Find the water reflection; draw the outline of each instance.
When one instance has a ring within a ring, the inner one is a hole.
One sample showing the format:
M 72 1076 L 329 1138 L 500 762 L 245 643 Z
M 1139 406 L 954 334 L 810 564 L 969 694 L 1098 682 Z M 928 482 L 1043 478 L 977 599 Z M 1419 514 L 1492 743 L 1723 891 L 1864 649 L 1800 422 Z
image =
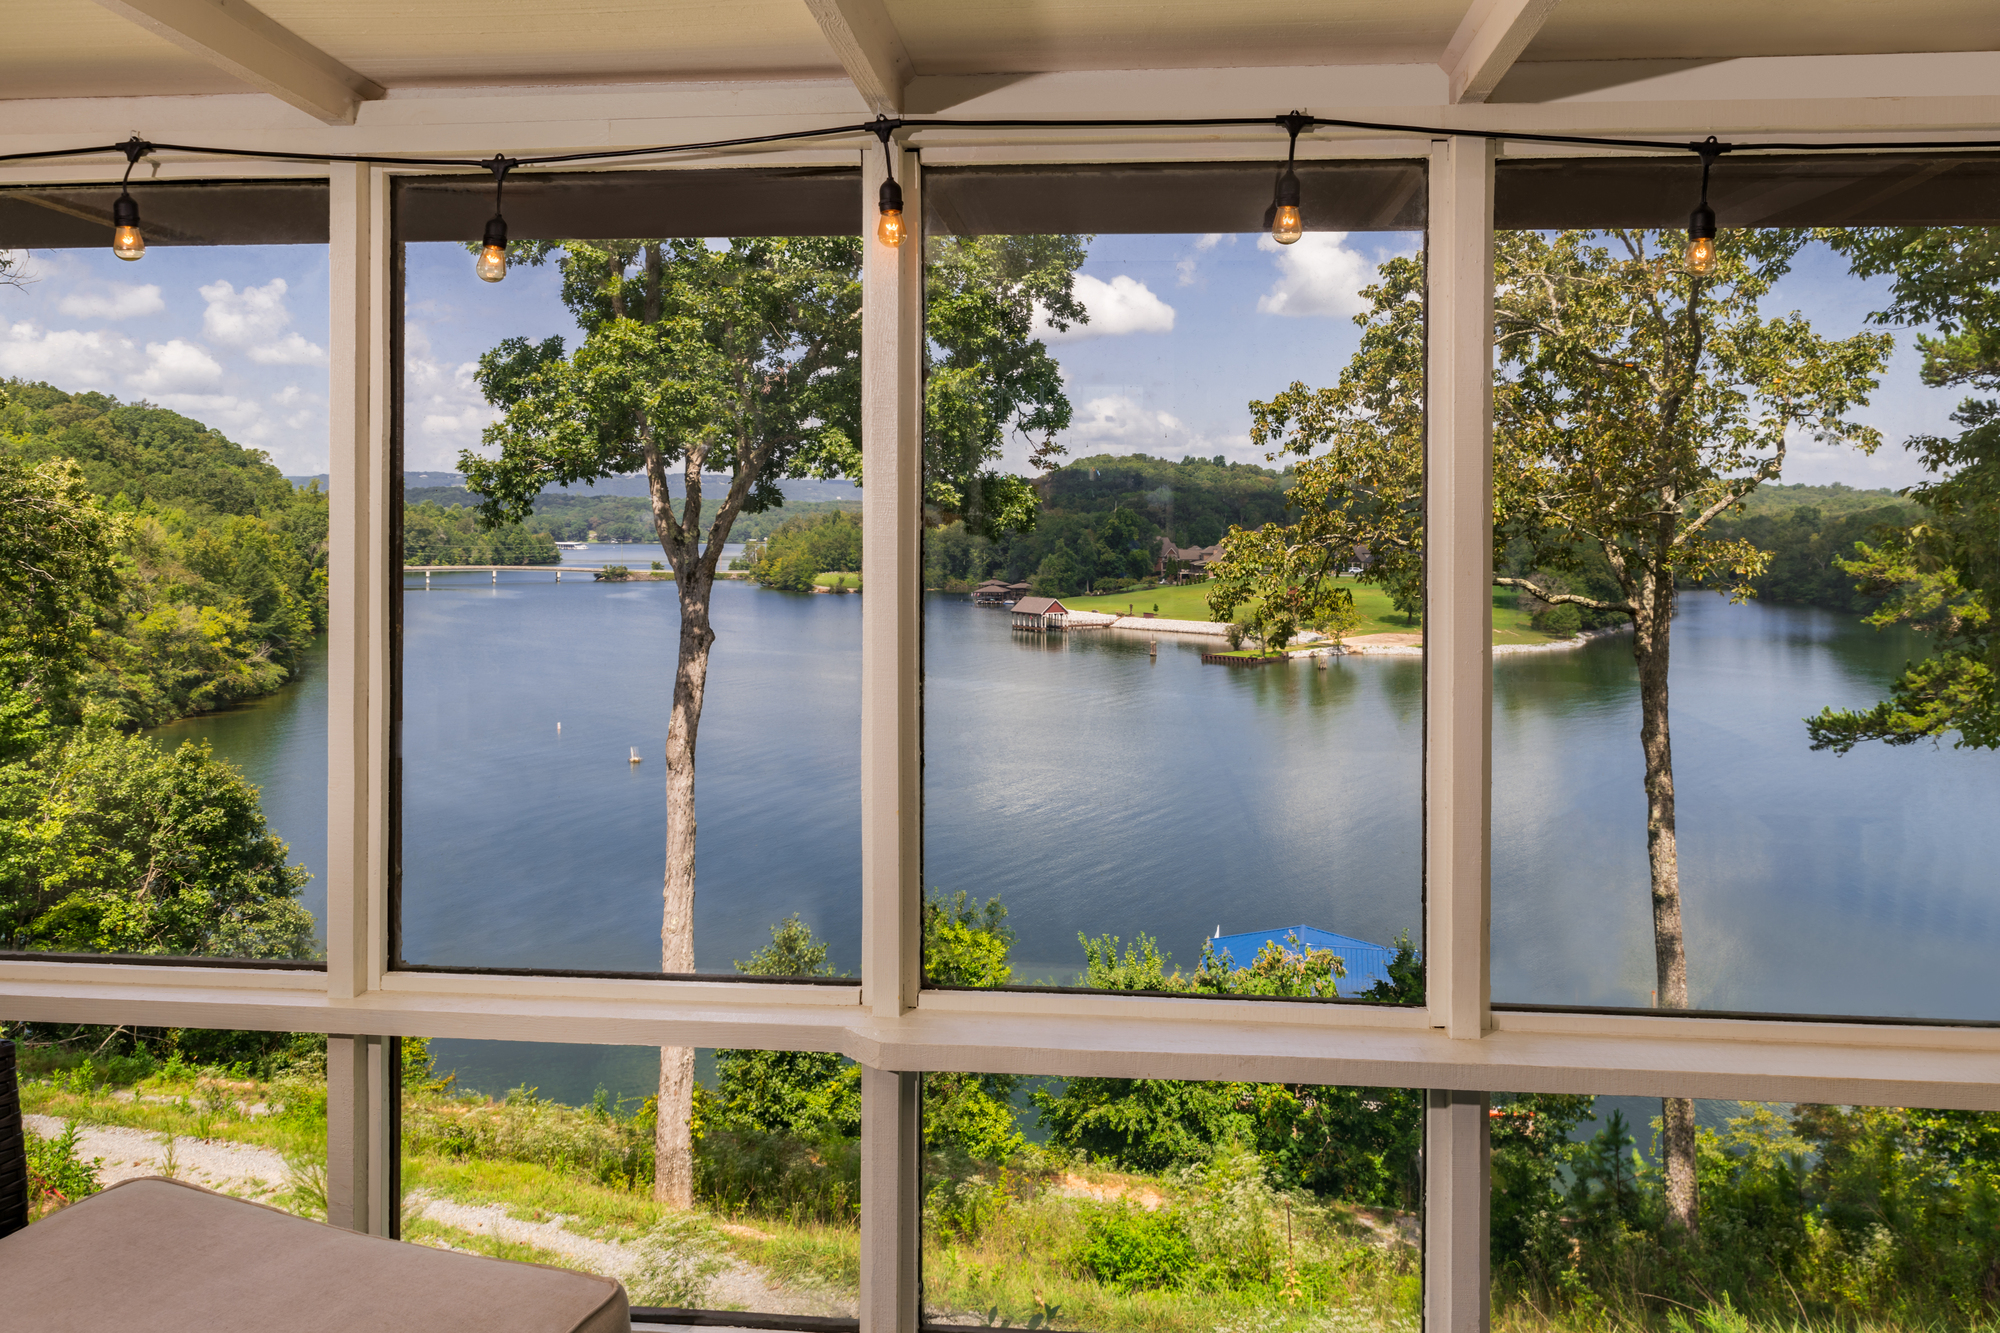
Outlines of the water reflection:
M 1801 719 L 1821 708 L 1869 704 L 1923 643 L 1905 632 L 1879 633 L 1828 611 L 1729 603 L 1707 594 L 1688 598 L 1676 623 L 1672 699 L 1682 883 L 1693 1003 L 1709 1009 L 2000 1019 L 2000 974 L 1989 963 L 2000 934 L 2000 766 L 1990 754 L 1927 746 L 1862 748 L 1844 757 L 1810 752 Z M 1570 653 L 1505 658 L 1496 665 L 1494 745 L 1494 997 L 1501 1001 L 1648 1005 L 1653 984 L 1636 684 L 1627 641 L 1617 636 Z
M 1013 632 L 1006 613 L 940 595 L 925 604 L 925 880 L 930 886 L 1003 898 L 1016 933 L 1017 976 L 1074 983 L 1082 959 L 1077 934 L 1153 935 L 1183 967 L 1198 961 L 1202 939 L 1222 933 L 1303 924 L 1384 942 L 1406 929 L 1420 937 L 1421 665 L 1416 658 L 1340 658 L 1321 671 L 1305 660 L 1245 670 L 1200 663 L 1217 641 L 1160 635 L 1156 661 L 1142 636 L 1100 630 L 1043 636 Z

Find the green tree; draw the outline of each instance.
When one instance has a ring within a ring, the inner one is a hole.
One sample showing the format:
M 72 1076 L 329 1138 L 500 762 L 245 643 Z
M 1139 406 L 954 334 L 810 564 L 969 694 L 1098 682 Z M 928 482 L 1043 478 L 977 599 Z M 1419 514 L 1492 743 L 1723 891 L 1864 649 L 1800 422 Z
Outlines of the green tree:
M 524 262 L 559 265 L 565 301 L 585 336 L 572 355 L 556 337 L 539 344 L 511 338 L 481 358 L 478 383 L 504 416 L 485 435 L 497 459 L 466 452 L 459 464 L 490 525 L 523 520 L 543 489 L 642 470 L 648 479 L 655 529 L 674 572 L 681 622 L 666 749 L 667 843 L 663 882 L 662 969 L 692 970 L 697 736 L 714 633 L 709 616 L 716 565 L 738 515 L 778 507 L 783 477 L 859 475 L 860 238 L 738 238 L 717 249 L 698 239 L 534 243 L 516 248 Z M 1038 305 L 1059 321 L 1082 314 L 1068 293 L 1083 250 L 1073 237 L 940 242 L 933 250 L 927 284 L 926 499 L 987 529 L 1032 523 L 1032 492 L 992 471 L 1007 429 L 1053 433 L 1067 423 L 1069 408 L 1055 364 L 1030 331 Z M 693 1051 L 664 1048 L 658 1105 L 655 1194 L 676 1207 L 692 1203 Z M 730 479 L 710 510 L 702 479 L 715 473 Z M 683 479 L 678 500 L 667 479 L 676 468 Z
M 962 518 L 973 531 L 989 534 L 1033 527 L 1035 493 L 1022 478 L 994 470 L 1009 432 L 1029 440 L 1031 466 L 1046 468 L 1063 452 L 1056 438 L 1072 419 L 1059 365 L 1033 332 L 1039 315 L 1056 331 L 1089 319 L 1073 292 L 1074 274 L 1085 258 L 1087 238 L 1071 235 L 933 237 L 925 243 L 925 500 L 944 522 Z
M 862 527 L 860 514 L 837 510 L 788 519 L 751 552 L 749 566 L 750 578 L 766 587 L 790 591 L 810 591 L 820 573 L 828 571 L 858 571 L 861 565 Z
M 1875 228 L 1832 234 L 1834 244 L 1848 253 L 1857 277 L 1893 275 L 1889 308 L 1873 316 L 1879 323 L 1934 324 L 1939 334 L 1918 336 L 1927 385 L 1971 389 L 1952 417 L 1964 430 L 1955 437 L 1917 436 L 1906 442 L 1935 479 L 1904 492 L 1927 508 L 1928 516 L 1901 529 L 1886 530 L 1880 541 L 1839 564 L 1864 590 L 1887 598 L 1869 620 L 1878 626 L 1905 622 L 1932 634 L 1932 655 L 1907 667 L 1884 700 L 1865 710 L 1827 710 L 1807 721 L 1814 748 L 1844 752 L 1869 739 L 1896 745 L 1957 733 L 1957 747 L 2000 748 L 2000 626 L 1994 618 L 2000 596 L 2000 397 L 2000 334 L 2000 227 Z
M 1568 572 L 1591 550 L 1608 564 L 1618 595 L 1603 599 L 1539 584 L 1533 575 L 1500 574 L 1494 582 L 1524 589 L 1549 605 L 1571 604 L 1629 616 L 1639 680 L 1651 904 L 1659 1001 L 1663 1007 L 1688 1007 L 1667 689 L 1671 625 L 1681 585 L 1720 581 L 1742 596 L 1766 557 L 1746 541 L 1720 538 L 1711 527 L 1763 482 L 1778 478 L 1792 434 L 1873 450 L 1880 435 L 1849 418 L 1872 390 L 1891 346 L 1884 334 L 1825 339 L 1798 316 L 1764 316 L 1759 305 L 1808 237 L 1793 231 L 1732 232 L 1723 237 L 1712 277 L 1689 276 L 1671 261 L 1682 241 L 1676 233 L 1615 232 L 1503 233 L 1496 240 L 1495 567 L 1524 552 L 1529 568 Z M 1293 533 L 1261 540 L 1290 552 L 1319 546 L 1362 555 L 1363 575 L 1389 587 L 1421 566 L 1423 283 L 1421 261 L 1397 259 L 1366 292 L 1361 348 L 1331 389 L 1296 384 L 1267 402 L 1252 403 L 1253 441 L 1305 457 L 1292 498 L 1303 517 Z M 1665 1154 L 1669 1216 L 1689 1235 L 1699 1224 L 1693 1103 L 1671 1098 L 1666 1105 Z
M 722 1127 L 754 1130 L 815 1143 L 858 1135 L 860 1126 L 859 1066 L 837 1052 L 747 1050 L 716 1051 L 717 1092 L 709 1104 L 710 1117 Z M 795 913 L 771 928 L 771 941 L 734 966 L 740 974 L 762 976 L 821 977 L 838 975 L 828 961 L 829 949 Z
M 466 452 L 459 465 L 489 527 L 526 519 L 543 488 L 642 470 L 649 480 L 655 530 L 674 573 L 681 623 L 666 745 L 667 839 L 663 885 L 662 970 L 692 972 L 695 856 L 695 754 L 713 632 L 709 613 L 717 562 L 737 514 L 779 505 L 781 477 L 851 472 L 856 466 L 858 349 L 851 334 L 859 303 L 856 241 L 739 239 L 716 251 L 697 240 L 540 244 L 524 248 L 526 262 L 558 264 L 565 300 L 585 336 L 573 355 L 557 337 L 538 344 L 511 338 L 481 358 L 478 379 L 485 396 L 504 411 L 485 439 L 501 451 L 496 459 Z M 655 1194 L 674 1207 L 692 1204 L 693 1050 L 663 1048 L 658 1105 Z M 730 478 L 710 512 L 703 479 L 716 473 Z M 684 488 L 677 502 L 669 483 L 669 470 L 680 471 Z
M 1059 598 L 1076 594 L 1082 587 L 1083 575 L 1075 556 L 1064 546 L 1044 558 L 1030 581 L 1032 590 L 1038 596 Z
M 119 585 L 112 557 L 122 525 L 91 497 L 79 468 L 68 459 L 50 458 L 35 464 L 0 452 L 0 665 L 6 686 L 43 706 L 56 702 L 83 661 L 93 623 L 100 610 L 115 599 Z
M 223 957 L 300 958 L 314 954 L 314 918 L 298 900 L 308 872 L 287 864 L 287 848 L 266 826 L 256 791 L 234 767 L 213 757 L 206 744 L 187 743 L 170 752 L 143 738 L 98 729 L 75 732 L 41 764 L 33 805 L 0 827 L 0 940 L 26 933 L 41 950 Z
M 979 904 L 963 889 L 949 896 L 935 889 L 926 894 L 922 917 L 923 960 L 926 982 L 937 986 L 1000 987 L 1013 981 L 1010 955 L 1015 935 L 1006 922 L 1007 909 L 997 896 Z M 926 1144 L 933 1148 L 955 1150 L 979 1161 L 1006 1161 L 1023 1143 L 1011 1102 L 1020 1082 L 1016 1076 L 965 1072 L 934 1072 L 924 1075 L 923 1129 Z

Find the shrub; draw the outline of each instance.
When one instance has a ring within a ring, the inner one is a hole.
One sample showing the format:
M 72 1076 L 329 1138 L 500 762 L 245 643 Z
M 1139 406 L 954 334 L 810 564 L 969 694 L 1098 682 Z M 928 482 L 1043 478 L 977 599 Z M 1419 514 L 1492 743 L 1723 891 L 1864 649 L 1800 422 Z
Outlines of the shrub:
M 620 564 L 605 564 L 595 578 L 600 581 L 627 581 L 630 577 L 630 571 L 627 566 Z
M 938 1179 L 926 1197 L 925 1221 L 929 1230 L 942 1237 L 955 1237 L 969 1243 L 974 1242 L 998 1219 L 1011 1200 L 1005 1185 L 1006 1174 L 1003 1170 L 1000 1183 L 989 1182 L 983 1175 L 974 1175 L 962 1180 Z
M 98 1168 L 103 1164 L 101 1159 L 82 1160 L 77 1153 L 78 1125 L 73 1119 L 65 1124 L 63 1132 L 53 1139 L 45 1139 L 30 1129 L 25 1130 L 25 1138 L 31 1215 L 38 1215 L 64 1206 L 99 1190 Z
M 845 1223 L 858 1218 L 860 1160 L 858 1140 L 838 1139 L 815 1145 L 785 1135 L 734 1127 L 706 1129 L 695 1148 L 697 1194 L 717 1212 L 771 1216 L 797 1224 L 804 1222 Z
M 1169 1209 L 1148 1211 L 1127 1205 L 1102 1210 L 1090 1219 L 1087 1238 L 1077 1259 L 1102 1283 L 1126 1289 L 1178 1287 L 1194 1264 L 1194 1252 L 1180 1217 Z
M 1580 610 L 1574 603 L 1561 603 L 1545 608 L 1531 617 L 1533 627 L 1543 632 L 1559 638 L 1573 638 L 1583 627 L 1583 618 Z

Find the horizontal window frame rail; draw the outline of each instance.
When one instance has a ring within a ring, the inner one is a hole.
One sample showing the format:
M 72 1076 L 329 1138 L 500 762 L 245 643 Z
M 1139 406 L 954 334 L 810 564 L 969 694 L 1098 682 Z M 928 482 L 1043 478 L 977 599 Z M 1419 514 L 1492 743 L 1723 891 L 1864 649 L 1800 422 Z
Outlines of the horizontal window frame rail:
M 1174 1000 L 1215 1000 L 1232 1003 L 1280 1003 L 1343 1006 L 1351 1008 L 1398 1009 L 1421 1013 L 1426 1011 L 1426 1004 L 1369 999 L 1358 996 L 1339 996 L 1309 997 L 1251 994 L 1210 994 L 1152 989 L 1112 989 L 1082 986 L 1038 985 L 1030 983 L 1014 983 L 986 987 L 940 984 L 924 980 L 922 990 L 925 995 L 969 994 L 1049 995 L 1099 996 L 1111 995 Z
M 0 950 L 0 964 L 44 962 L 101 966 L 162 966 L 169 967 L 326 973 L 328 965 L 324 959 L 268 959 L 187 955 L 95 954 L 75 952 Z
M 679 973 L 636 971 L 415 964 L 403 962 L 386 969 L 385 977 L 400 974 L 450 976 L 541 977 L 565 979 L 708 983 L 757 986 L 792 985 L 859 990 L 861 983 L 858 978 L 691 972 Z
M 1852 1015 L 1745 1010 L 1685 1009 L 1628 1006 L 1556 1005 L 1493 1001 L 1490 1007 L 1496 1015 L 1506 1013 L 1534 1015 L 1587 1015 L 1653 1021 L 1683 1019 L 1710 1021 L 1722 1020 L 1792 1024 L 1847 1025 L 1900 1028 L 1955 1028 L 2000 1030 L 2000 1020 L 1958 1019 L 1856 1014 Z
M 1422 1016 L 1304 1004 L 1245 1007 L 1222 1001 L 1063 996 L 1064 1011 L 1021 1013 L 1018 995 L 963 997 L 998 1002 L 964 1008 L 928 1004 L 892 1020 L 820 988 L 460 977 L 461 986 L 372 992 L 351 1000 L 331 999 L 312 973 L 170 968 L 126 969 L 83 964 L 11 963 L 0 967 L 0 1015 L 12 1020 L 615 1044 L 834 1051 L 881 1070 L 967 1069 L 1004 1074 L 1186 1079 L 1750 1099 L 2000 1110 L 2000 1031 L 1988 1028 L 1505 1011 L 1484 1039 L 1464 1042 L 1422 1025 Z M 1394 1025 L 1340 1021 L 1350 1016 L 1417 1020 Z

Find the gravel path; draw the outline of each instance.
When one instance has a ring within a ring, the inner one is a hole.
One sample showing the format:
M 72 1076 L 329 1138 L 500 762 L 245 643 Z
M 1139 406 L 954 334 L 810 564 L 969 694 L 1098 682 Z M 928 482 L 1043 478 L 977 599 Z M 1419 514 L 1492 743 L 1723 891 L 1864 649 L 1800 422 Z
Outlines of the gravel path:
M 586 1238 L 566 1230 L 560 1217 L 539 1223 L 509 1216 L 505 1208 L 497 1205 L 472 1205 L 415 1195 L 405 1205 L 417 1207 L 422 1218 L 460 1230 L 544 1249 L 599 1274 L 627 1280 L 637 1260 L 637 1245 Z M 709 1307 L 793 1315 L 856 1315 L 855 1303 L 829 1293 L 796 1289 L 774 1282 L 752 1265 L 732 1257 L 715 1277 L 707 1301 Z
M 253 1146 L 183 1136 L 174 1138 L 172 1151 L 176 1178 L 222 1192 L 266 1202 L 286 1187 L 289 1171 L 281 1154 Z M 77 1155 L 84 1160 L 101 1159 L 100 1181 L 106 1187 L 132 1178 L 165 1175 L 168 1147 L 160 1133 L 124 1127 L 80 1126 L 77 1144 Z M 26 1115 L 25 1124 L 44 1138 L 55 1138 L 64 1131 L 64 1121 L 50 1116 Z
M 583 1269 L 624 1280 L 636 1262 L 636 1245 L 595 1239 L 568 1231 L 560 1217 L 540 1222 L 511 1217 L 503 1206 L 465 1204 L 413 1193 L 405 1206 L 428 1220 L 474 1235 L 489 1236 L 547 1251 Z M 174 1174 L 177 1179 L 239 1197 L 269 1203 L 288 1186 L 290 1171 L 282 1155 L 265 1148 L 179 1135 L 173 1141 Z M 715 1278 L 707 1301 L 710 1307 L 792 1315 L 856 1315 L 855 1303 L 834 1293 L 784 1286 L 743 1260 L 730 1257 Z M 168 1147 L 161 1134 L 126 1127 L 79 1126 L 77 1153 L 84 1160 L 99 1159 L 99 1179 L 105 1187 L 130 1179 L 166 1174 Z M 65 1123 L 54 1116 L 26 1115 L 25 1124 L 44 1139 L 62 1135 Z M 724 1229 L 763 1240 L 764 1234 L 724 1223 Z

